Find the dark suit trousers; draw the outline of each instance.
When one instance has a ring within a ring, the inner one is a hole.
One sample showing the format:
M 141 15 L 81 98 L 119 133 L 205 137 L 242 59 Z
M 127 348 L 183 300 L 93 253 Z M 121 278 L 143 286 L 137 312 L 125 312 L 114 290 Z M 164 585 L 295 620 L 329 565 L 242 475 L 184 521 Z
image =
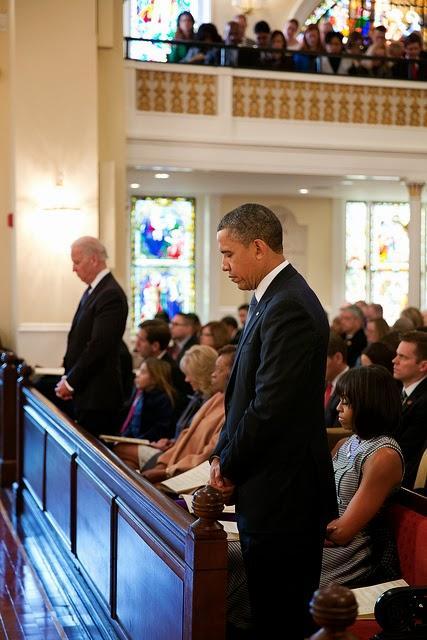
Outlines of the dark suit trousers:
M 75 419 L 77 423 L 88 431 L 93 435 L 97 436 L 100 434 L 112 434 L 117 433 L 119 426 L 119 413 L 113 410 L 107 410 L 103 411 L 97 410 L 87 410 L 75 409 Z
M 249 594 L 256 640 L 265 640 L 269 638 L 287 637 L 286 630 L 292 627 L 296 630 L 291 640 L 302 640 L 315 631 L 316 627 L 309 613 L 309 603 L 314 592 L 318 587 L 320 575 L 323 544 L 323 534 L 315 531 L 311 531 L 304 534 L 282 534 L 254 535 L 240 534 L 240 539 L 247 577 Z

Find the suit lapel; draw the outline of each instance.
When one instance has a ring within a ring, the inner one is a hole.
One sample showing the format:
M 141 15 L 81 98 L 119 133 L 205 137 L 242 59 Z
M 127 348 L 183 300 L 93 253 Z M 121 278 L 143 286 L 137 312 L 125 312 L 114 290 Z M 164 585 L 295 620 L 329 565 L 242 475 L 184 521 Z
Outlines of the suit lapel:
M 108 283 L 112 277 L 112 273 L 107 273 L 97 285 L 90 295 L 85 304 L 83 309 L 80 309 L 80 304 L 77 309 L 72 322 L 70 333 L 72 332 L 85 313 L 87 309 L 89 309 L 91 305 L 93 305 L 97 297 Z
M 409 396 L 406 401 L 402 407 L 402 413 L 404 414 L 420 399 L 427 394 L 427 378 L 424 378 Z
M 230 395 L 232 392 L 240 354 L 243 346 L 252 332 L 254 328 L 261 318 L 268 304 L 278 291 L 282 290 L 287 280 L 294 276 L 297 272 L 291 264 L 288 264 L 273 280 L 265 292 L 250 319 L 249 323 L 240 340 L 238 345 L 234 362 L 226 390 L 226 408 L 228 403 Z

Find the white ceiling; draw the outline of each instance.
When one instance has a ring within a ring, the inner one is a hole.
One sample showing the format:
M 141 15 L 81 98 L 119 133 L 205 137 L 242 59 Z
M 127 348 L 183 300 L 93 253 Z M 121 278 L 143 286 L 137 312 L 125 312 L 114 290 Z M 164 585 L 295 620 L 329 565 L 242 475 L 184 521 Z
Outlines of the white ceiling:
M 307 198 L 314 197 L 400 201 L 408 201 L 408 193 L 404 182 L 385 176 L 368 177 L 364 179 L 351 178 L 346 176 L 319 176 L 276 174 L 263 174 L 232 172 L 200 171 L 178 169 L 171 167 L 136 167 L 128 169 L 128 192 L 134 195 L 180 195 L 187 196 L 203 194 L 223 195 L 234 194 L 248 195 L 252 194 L 289 195 Z M 169 179 L 158 179 L 154 177 L 157 172 L 169 173 Z M 308 194 L 299 194 L 301 187 L 309 190 Z M 130 188 L 131 183 L 139 184 L 139 188 Z

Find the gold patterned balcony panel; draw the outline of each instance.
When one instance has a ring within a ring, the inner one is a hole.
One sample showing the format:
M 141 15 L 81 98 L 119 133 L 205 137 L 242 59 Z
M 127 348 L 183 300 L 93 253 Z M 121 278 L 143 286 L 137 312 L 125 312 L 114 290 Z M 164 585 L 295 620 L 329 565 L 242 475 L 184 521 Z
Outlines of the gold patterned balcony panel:
M 240 117 L 331 122 L 377 125 L 389 125 L 423 127 L 427 126 L 427 90 L 406 88 L 368 86 L 343 84 L 264 79 L 244 77 L 233 77 L 233 116 Z
M 217 77 L 213 75 L 190 73 L 167 72 L 139 69 L 136 73 L 136 106 L 139 111 L 163 112 L 202 115 L 208 116 L 217 114 Z

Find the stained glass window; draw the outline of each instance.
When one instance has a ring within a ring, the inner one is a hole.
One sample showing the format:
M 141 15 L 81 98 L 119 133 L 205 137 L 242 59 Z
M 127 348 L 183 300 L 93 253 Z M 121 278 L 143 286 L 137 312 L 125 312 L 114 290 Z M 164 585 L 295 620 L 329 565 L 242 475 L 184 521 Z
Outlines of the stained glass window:
M 152 318 L 159 310 L 166 310 L 170 317 L 180 311 L 186 312 L 194 311 L 195 295 L 195 200 L 186 198 L 133 197 L 131 204 L 131 281 L 132 319 L 134 328 L 144 319 Z
M 190 11 L 197 20 L 198 1 L 190 0 L 130 0 L 129 9 L 130 36 L 136 38 L 142 38 L 166 40 L 173 39 L 176 29 L 178 15 L 183 11 Z M 171 50 L 171 46 L 159 43 L 139 42 L 131 42 L 129 52 L 132 59 L 161 62 L 166 62 L 168 54 Z
M 399 316 L 401 311 L 407 304 L 409 280 L 409 242 L 408 227 L 410 215 L 409 203 L 381 203 L 347 202 L 346 209 L 346 299 L 352 302 L 361 299 L 382 304 L 385 318 L 392 324 Z
M 327 18 L 332 24 L 335 31 L 339 31 L 346 37 L 354 30 L 360 31 L 364 37 L 368 36 L 371 25 L 384 25 L 387 30 L 387 39 L 398 40 L 403 36 L 409 35 L 413 31 L 422 31 L 423 27 L 422 12 L 417 11 L 416 6 L 410 6 L 410 2 L 403 0 L 353 0 L 323 0 L 316 8 L 306 21 L 306 25 L 316 23 L 322 18 Z

